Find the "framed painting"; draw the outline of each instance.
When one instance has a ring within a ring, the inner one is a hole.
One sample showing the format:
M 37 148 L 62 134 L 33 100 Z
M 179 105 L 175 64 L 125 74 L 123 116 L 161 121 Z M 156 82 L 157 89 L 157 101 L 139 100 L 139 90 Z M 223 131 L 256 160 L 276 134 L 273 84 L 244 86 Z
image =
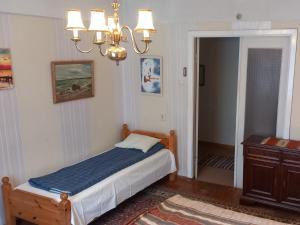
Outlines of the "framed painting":
M 141 93 L 144 94 L 156 95 L 161 96 L 162 94 L 162 57 L 156 56 L 142 56 L 140 59 L 140 78 L 141 84 L 140 82 Z
M 74 100 L 85 98 L 94 97 L 94 61 L 56 61 L 51 63 L 52 78 L 53 98 L 54 103 L 57 103 Z
M 13 78 L 12 63 L 10 49 L 8 49 L 0 48 L 0 89 L 5 89 L 12 88 L 13 86 Z

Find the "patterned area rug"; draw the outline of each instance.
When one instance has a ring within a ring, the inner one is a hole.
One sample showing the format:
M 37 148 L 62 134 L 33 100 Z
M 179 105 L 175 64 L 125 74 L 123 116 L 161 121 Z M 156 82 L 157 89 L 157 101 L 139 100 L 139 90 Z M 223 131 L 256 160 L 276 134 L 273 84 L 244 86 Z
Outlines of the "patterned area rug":
M 117 208 L 110 211 L 106 213 L 88 225 L 124 225 L 129 223 L 139 215 L 147 211 L 156 206 L 170 197 L 176 194 L 171 192 L 165 191 L 160 191 L 158 186 L 154 186 L 148 188 L 132 197 L 119 205 Z
M 229 170 L 234 170 L 234 157 L 232 156 L 230 156 L 216 155 L 209 154 L 207 155 L 201 159 L 200 159 L 198 163 L 200 167 L 210 167 L 222 169 Z
M 287 212 L 281 211 L 280 216 L 271 208 L 266 207 L 258 205 L 254 206 L 247 206 L 226 202 L 220 201 L 210 197 L 205 196 L 201 194 L 196 194 L 186 193 L 180 190 L 176 190 L 176 192 L 172 189 L 160 184 L 155 184 L 150 187 L 139 193 L 121 204 L 115 209 L 105 214 L 98 219 L 89 225 L 127 225 L 131 223 L 139 216 L 144 213 L 145 213 L 156 206 L 175 195 L 179 194 L 185 197 L 195 200 L 199 200 L 205 203 L 207 203 L 226 209 L 251 215 L 263 218 L 270 219 L 280 222 L 288 224 L 293 224 L 300 225 L 300 216 L 296 213 Z
M 242 213 L 236 212 L 199 201 L 192 200 L 184 197 L 177 195 L 168 199 L 161 203 L 157 206 L 144 213 L 131 223 L 130 225 L 194 225 L 201 225 L 205 224 L 212 225 L 257 225 L 283 225 L 287 223 L 282 223 L 249 215 Z
M 198 193 L 196 194 L 187 193 L 179 189 L 175 191 L 163 185 L 158 183 L 153 185 L 129 199 L 119 205 L 117 208 L 110 211 L 100 217 L 89 225 L 125 225 L 129 224 L 140 215 L 148 211 L 163 202 L 169 198 L 178 194 L 188 198 L 201 201 L 207 203 L 212 204 L 219 207 L 256 216 L 263 218 L 272 219 L 280 222 L 284 222 L 290 224 L 295 224 L 300 225 L 300 217 L 295 213 L 285 212 L 287 213 L 281 211 L 280 215 L 279 215 L 271 209 L 266 207 L 258 206 L 253 207 L 249 206 L 244 206 L 237 204 L 228 202 L 223 202 L 207 196 Z M 17 225 L 32 225 L 23 221 L 19 221 Z

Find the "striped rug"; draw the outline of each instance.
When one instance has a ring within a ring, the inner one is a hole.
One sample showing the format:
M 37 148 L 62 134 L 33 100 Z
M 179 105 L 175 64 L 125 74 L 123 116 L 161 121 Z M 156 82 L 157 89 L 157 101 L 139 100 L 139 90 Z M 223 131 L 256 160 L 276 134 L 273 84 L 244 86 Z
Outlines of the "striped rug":
M 136 219 L 129 225 L 282 225 L 287 224 L 271 220 L 261 218 L 233 211 L 219 207 L 206 203 L 200 201 L 192 200 L 178 195 L 172 197 L 155 207 L 151 209 L 147 212 L 141 215 Z
M 203 167 L 211 167 L 228 170 L 234 170 L 234 157 L 232 156 L 216 155 L 208 154 L 200 160 L 199 161 L 198 163 L 200 168 Z

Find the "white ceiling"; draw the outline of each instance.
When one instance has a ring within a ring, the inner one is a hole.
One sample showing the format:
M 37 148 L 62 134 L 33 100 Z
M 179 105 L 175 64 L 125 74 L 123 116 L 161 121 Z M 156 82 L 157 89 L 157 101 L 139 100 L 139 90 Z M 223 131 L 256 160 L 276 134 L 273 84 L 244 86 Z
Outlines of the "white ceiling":
M 81 9 L 85 17 L 88 16 L 89 9 L 98 8 L 110 9 L 111 1 L 107 0 L 0 0 L 0 12 L 13 13 L 17 14 L 30 15 L 50 17 L 59 18 L 65 18 L 65 11 L 68 9 Z
M 251 20 L 255 21 L 262 20 L 300 20 L 300 0 L 125 0 L 120 0 L 121 6 L 121 15 L 124 16 L 131 26 L 130 21 L 136 21 L 138 8 L 149 8 L 153 9 L 155 21 L 164 22 L 188 22 L 211 21 L 231 21 L 235 20 L 235 15 L 240 12 L 243 16 L 243 20 Z M 88 11 L 92 8 L 105 8 L 111 15 L 111 9 L 110 7 L 112 0 L 25 0 L 0 0 L 0 12 L 51 17 L 60 18 L 64 18 L 66 9 L 77 8 L 82 10 L 84 17 L 88 18 Z

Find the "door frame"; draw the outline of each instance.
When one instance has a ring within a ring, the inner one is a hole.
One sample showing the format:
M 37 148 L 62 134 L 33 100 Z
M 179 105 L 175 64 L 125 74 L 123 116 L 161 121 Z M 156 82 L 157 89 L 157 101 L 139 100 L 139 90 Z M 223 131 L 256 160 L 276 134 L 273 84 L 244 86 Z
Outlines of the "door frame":
M 188 31 L 188 82 L 187 86 L 188 90 L 187 129 L 187 163 L 188 167 L 187 173 L 188 177 L 193 178 L 194 176 L 194 169 L 195 143 L 195 138 L 194 134 L 195 126 L 197 123 L 195 116 L 195 89 L 195 85 L 194 56 L 194 42 L 195 38 L 214 37 L 288 37 L 290 40 L 290 47 L 288 75 L 287 88 L 287 92 L 286 99 L 287 99 L 285 111 L 286 118 L 286 124 L 284 128 L 284 132 L 289 136 L 290 130 L 290 122 L 292 107 L 293 88 L 294 76 L 295 62 L 296 58 L 297 36 L 297 29 L 272 29 L 268 30 L 239 30 L 217 31 Z M 238 170 L 235 167 L 234 174 L 234 187 L 241 187 L 241 183 L 238 179 L 238 177 L 242 177 L 242 174 L 240 175 Z M 235 166 L 238 165 L 236 161 L 238 157 L 236 157 L 237 152 L 235 152 Z M 239 92 L 237 97 L 239 100 Z

